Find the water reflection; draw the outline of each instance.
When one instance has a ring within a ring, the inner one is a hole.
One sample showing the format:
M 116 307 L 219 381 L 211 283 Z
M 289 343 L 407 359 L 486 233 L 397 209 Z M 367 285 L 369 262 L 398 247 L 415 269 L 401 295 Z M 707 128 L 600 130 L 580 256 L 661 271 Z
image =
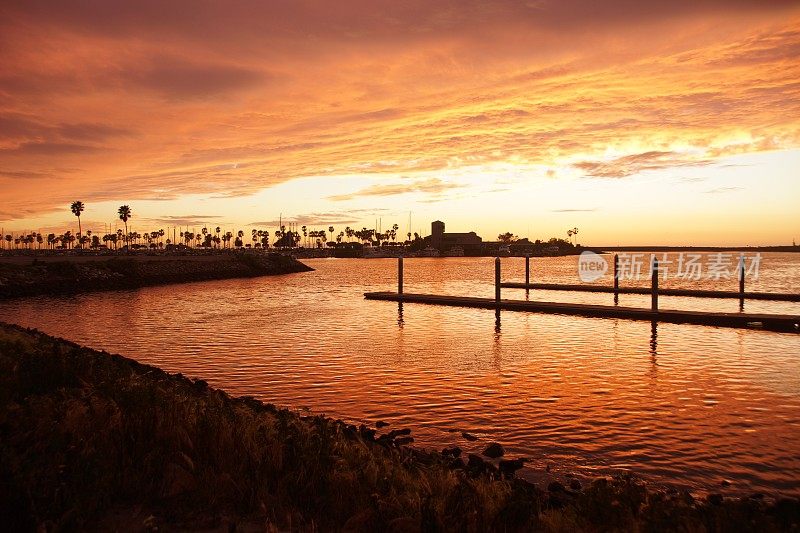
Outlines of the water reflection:
M 658 323 L 654 320 L 651 324 L 650 347 L 650 371 L 649 373 L 652 383 L 657 379 L 658 363 Z
M 658 328 L 658 322 L 652 320 L 651 324 L 650 345 L 650 353 L 654 358 L 657 356 L 658 334 L 657 330 Z
M 534 470 L 550 462 L 566 470 L 600 473 L 611 465 L 625 464 L 647 477 L 679 479 L 694 488 L 713 484 L 720 478 L 732 479 L 736 488 L 759 490 L 797 488 L 800 468 L 800 336 L 757 331 L 512 312 L 408 304 L 364 301 L 363 291 L 395 290 L 395 260 L 323 260 L 310 262 L 318 271 L 297 275 L 156 287 L 136 291 L 92 294 L 62 299 L 34 299 L 0 303 L 0 317 L 96 347 L 124 354 L 171 371 L 202 378 L 237 395 L 252 395 L 275 403 L 366 423 L 381 419 L 413 429 L 417 444 L 436 448 L 454 444 L 479 454 L 488 439 L 503 443 L 509 456 L 531 456 Z M 404 260 L 406 291 L 493 297 L 493 259 L 429 259 Z M 545 282 L 574 282 L 574 257 L 537 260 L 537 274 Z M 531 299 L 608 304 L 608 295 L 528 291 Z M 703 301 L 665 297 L 665 306 L 735 311 L 736 301 Z M 800 305 L 748 302 L 749 310 L 796 313 Z M 775 285 L 800 285 L 800 257 L 779 270 L 789 277 Z M 523 279 L 524 261 L 503 263 L 506 279 Z M 477 430 L 482 439 L 473 444 L 458 438 L 462 430 Z M 624 305 L 647 306 L 647 296 L 626 295 Z M 522 291 L 507 290 L 507 298 L 523 298 Z M 768 269 L 762 276 L 775 281 L 778 275 Z

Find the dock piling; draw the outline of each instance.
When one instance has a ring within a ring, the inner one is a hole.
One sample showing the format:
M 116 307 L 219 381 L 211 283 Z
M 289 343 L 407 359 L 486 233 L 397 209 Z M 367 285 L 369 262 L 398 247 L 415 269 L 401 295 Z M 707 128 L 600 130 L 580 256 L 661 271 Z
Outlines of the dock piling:
M 401 295 L 403 294 L 403 256 L 398 257 L 398 294 Z
M 739 292 L 743 298 L 745 291 L 745 264 L 744 257 L 742 254 L 739 259 L 738 269 L 739 281 Z
M 738 266 L 739 290 L 739 303 L 740 309 L 744 309 L 745 291 L 745 266 L 744 255 L 740 254 Z
M 495 300 L 498 305 L 501 299 L 501 266 L 500 257 L 496 257 L 495 262 Z
M 618 295 L 619 291 L 619 262 L 618 255 L 616 254 L 614 255 L 613 268 L 614 269 L 613 274 L 614 274 L 613 281 L 615 299 Z
M 526 253 L 525 260 L 525 284 L 528 285 L 530 284 L 530 255 Z
M 658 270 L 659 272 L 658 264 L 658 260 L 653 256 L 652 263 L 652 271 L 651 294 L 651 310 L 654 312 L 658 312 Z

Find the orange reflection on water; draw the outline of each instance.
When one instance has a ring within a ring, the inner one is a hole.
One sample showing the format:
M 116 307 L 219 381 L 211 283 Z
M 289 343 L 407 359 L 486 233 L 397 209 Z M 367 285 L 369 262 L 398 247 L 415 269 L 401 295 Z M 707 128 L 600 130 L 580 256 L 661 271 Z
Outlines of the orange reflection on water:
M 271 402 L 360 422 L 389 421 L 393 427 L 411 427 L 419 445 L 435 447 L 456 444 L 467 450 L 481 450 L 488 440 L 502 442 L 508 455 L 530 457 L 528 475 L 534 476 L 549 464 L 557 471 L 590 475 L 627 467 L 649 478 L 697 488 L 716 488 L 722 478 L 733 481 L 732 489 L 800 492 L 800 336 L 767 332 L 639 322 L 364 301 L 362 292 L 395 288 L 394 260 L 311 260 L 316 272 L 285 276 L 155 287 L 131 292 L 91 294 L 67 299 L 39 299 L 0 303 L 0 319 L 19 322 L 96 347 L 118 352 L 178 373 L 202 378 L 235 394 L 249 394 Z M 492 295 L 492 259 L 406 259 L 406 291 L 487 296 Z M 574 258 L 536 259 L 534 273 L 542 278 L 574 283 Z M 698 301 L 664 298 L 665 306 L 727 309 L 736 301 Z M 800 267 L 779 255 L 775 271 L 796 277 L 779 282 L 796 286 Z M 505 279 L 521 278 L 522 260 L 504 260 Z M 574 293 L 566 296 L 588 302 L 610 303 L 612 296 Z M 799 312 L 798 304 L 776 303 L 779 312 Z M 530 292 L 529 298 L 561 297 L 563 293 Z M 637 305 L 637 297 L 622 295 L 620 305 Z M 464 430 L 481 438 L 472 444 L 461 437 Z M 777 276 L 765 261 L 765 280 Z M 503 297 L 525 298 L 524 291 L 508 292 Z

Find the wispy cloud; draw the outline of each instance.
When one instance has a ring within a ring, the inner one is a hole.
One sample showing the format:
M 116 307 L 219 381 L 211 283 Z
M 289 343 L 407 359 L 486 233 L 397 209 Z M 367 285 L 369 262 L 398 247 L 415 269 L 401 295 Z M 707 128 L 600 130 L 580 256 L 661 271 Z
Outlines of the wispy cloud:
M 673 151 L 650 151 L 620 157 L 606 161 L 583 161 L 573 164 L 574 167 L 585 172 L 588 176 L 606 178 L 622 178 L 648 171 L 680 167 L 708 165 L 713 161 L 705 159 L 699 159 L 695 156 L 680 153 Z
M 219 215 L 177 215 L 173 216 L 169 215 L 165 215 L 161 217 L 151 218 L 143 218 L 144 221 L 158 224 L 175 225 L 196 225 L 203 224 L 216 219 L 220 219 L 225 218 Z
M 549 211 L 556 213 L 573 213 L 588 212 L 592 212 L 597 211 L 597 208 L 565 208 L 561 209 L 553 209 Z
M 463 185 L 444 181 L 439 178 L 428 178 L 430 179 L 418 180 L 407 183 L 383 184 L 377 184 L 351 193 L 329 196 L 328 199 L 335 201 L 343 201 L 352 199 L 357 197 L 372 196 L 388 196 L 411 193 L 419 193 L 438 194 L 448 190 L 463 187 Z
M 390 210 L 379 208 L 377 209 L 355 209 L 343 211 L 318 212 L 289 216 L 279 219 L 252 222 L 248 225 L 255 226 L 277 227 L 280 224 L 291 224 L 321 227 L 324 226 L 327 230 L 327 226 L 332 225 L 337 226 L 353 224 L 366 218 L 375 218 L 385 216 L 392 214 Z M 337 231 L 344 228 L 337 227 Z
M 705 194 L 723 194 L 743 190 L 743 187 L 735 186 L 725 186 L 721 187 L 714 188 L 704 191 Z

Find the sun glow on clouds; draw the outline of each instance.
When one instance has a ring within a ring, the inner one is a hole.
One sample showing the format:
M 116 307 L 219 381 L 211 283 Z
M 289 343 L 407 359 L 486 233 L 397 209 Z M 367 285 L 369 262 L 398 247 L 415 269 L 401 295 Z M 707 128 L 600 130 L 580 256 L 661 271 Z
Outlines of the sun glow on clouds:
M 453 230 L 477 230 L 486 237 L 508 230 L 543 238 L 579 224 L 584 243 L 786 243 L 800 230 L 791 198 L 799 199 L 796 172 L 800 143 L 800 11 L 790 2 L 656 2 L 652 3 L 610 2 L 413 2 L 364 5 L 354 0 L 340 3 L 236 3 L 226 6 L 147 2 L 137 4 L 10 2 L 0 7 L 0 219 L 5 227 L 32 228 L 73 222 L 65 206 L 77 197 L 87 203 L 86 220 L 113 220 L 116 204 L 131 203 L 141 223 L 200 222 L 196 214 L 234 226 L 274 221 L 282 215 L 321 224 L 372 225 L 379 216 L 405 226 L 411 210 L 413 231 L 426 232 L 430 219 L 443 218 Z M 749 213 L 748 228 L 728 213 Z

